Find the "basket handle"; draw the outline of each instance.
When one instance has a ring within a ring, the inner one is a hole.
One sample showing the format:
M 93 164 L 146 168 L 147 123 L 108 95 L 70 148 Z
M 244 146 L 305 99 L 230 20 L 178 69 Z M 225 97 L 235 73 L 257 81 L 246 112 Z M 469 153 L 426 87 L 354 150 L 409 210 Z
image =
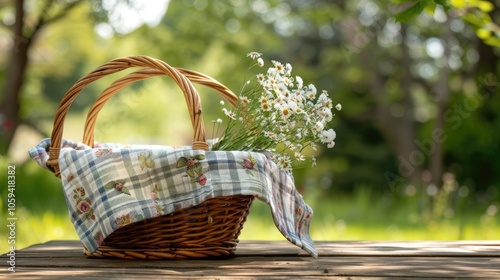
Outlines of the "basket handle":
M 98 114 L 108 100 L 123 88 L 134 82 L 142 80 L 151 77 L 165 75 L 165 73 L 157 69 L 145 68 L 133 73 L 131 73 L 113 82 L 109 87 L 104 90 L 91 107 L 88 112 L 84 128 L 83 143 L 92 147 L 94 146 L 94 130 Z M 188 78 L 191 82 L 203 85 L 211 88 L 218 92 L 224 99 L 234 106 L 237 101 L 237 97 L 230 89 L 211 77 L 201 73 L 192 70 L 180 68 L 175 68 Z
M 192 146 L 194 150 L 208 150 L 208 145 L 206 141 L 206 134 L 205 129 L 201 115 L 202 112 L 200 99 L 198 93 L 186 76 L 182 74 L 177 70 L 166 63 L 160 60 L 146 56 L 134 56 L 114 59 L 100 66 L 77 81 L 65 94 L 61 102 L 54 118 L 54 125 L 51 137 L 51 142 L 49 150 L 49 158 L 47 162 L 47 167 L 53 171 L 57 177 L 60 177 L 60 171 L 58 159 L 62 145 L 62 138 L 65 118 L 70 107 L 73 102 L 82 90 L 89 84 L 99 79 L 111 74 L 133 67 L 144 67 L 156 69 L 166 75 L 172 78 L 182 91 L 186 101 L 194 133 Z

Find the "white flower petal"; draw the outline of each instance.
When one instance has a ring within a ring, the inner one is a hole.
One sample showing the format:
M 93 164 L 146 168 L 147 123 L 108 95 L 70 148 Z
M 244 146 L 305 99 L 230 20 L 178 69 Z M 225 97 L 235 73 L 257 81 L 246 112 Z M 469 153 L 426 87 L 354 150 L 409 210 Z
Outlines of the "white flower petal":
M 265 66 L 264 65 L 264 60 L 262 58 L 258 58 L 257 61 L 258 65 L 261 67 Z

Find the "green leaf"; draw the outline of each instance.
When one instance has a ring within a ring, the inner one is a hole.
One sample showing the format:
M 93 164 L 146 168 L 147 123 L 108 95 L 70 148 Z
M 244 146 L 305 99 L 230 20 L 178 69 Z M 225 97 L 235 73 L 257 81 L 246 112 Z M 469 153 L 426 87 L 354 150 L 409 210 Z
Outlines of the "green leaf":
M 450 2 L 451 6 L 457 8 L 457 9 L 461 9 L 465 8 L 466 4 L 466 1 L 464 0 L 450 0 Z
M 191 178 L 195 178 L 195 170 L 192 168 L 188 168 L 186 171 L 186 172 Z
M 177 163 L 176 167 L 178 168 L 183 167 L 185 166 L 188 160 L 187 158 L 183 157 L 181 157 L 177 162 Z
M 205 159 L 205 155 L 204 154 L 201 154 L 194 156 L 195 159 L 200 160 L 204 160 Z
M 407 21 L 413 18 L 418 15 L 423 11 L 427 4 L 425 0 L 420 0 L 407 9 L 397 14 L 395 18 L 397 22 L 402 22 Z
M 121 192 L 127 194 L 127 195 L 131 195 L 130 192 L 127 187 L 122 187 Z
M 463 20 L 474 26 L 478 27 L 483 26 L 483 21 L 473 14 L 469 13 L 467 13 L 464 17 L 463 15 Z
M 483 42 L 488 45 L 495 47 L 499 47 L 500 49 L 500 38 L 494 37 L 490 37 L 486 39 Z
M 144 170 L 145 167 L 152 168 L 156 165 L 155 164 L 153 160 L 151 158 L 152 155 L 150 151 L 148 154 L 142 154 L 138 156 L 138 159 L 140 163 L 141 170 Z
M 477 7 L 484 12 L 489 13 L 487 12 L 491 12 L 494 8 L 494 6 L 491 2 L 487 1 L 478 1 L 475 6 Z
M 450 9 L 451 7 L 448 1 L 446 0 L 434 0 L 434 4 L 435 3 L 438 5 L 442 6 L 445 12 L 447 13 Z
M 104 186 L 106 189 L 114 189 L 116 185 L 116 182 L 114 181 L 112 181 L 108 183 Z
M 202 165 L 200 163 L 196 163 L 193 167 L 193 171 L 194 170 L 196 175 L 198 175 L 202 173 Z
M 428 14 L 433 15 L 434 15 L 435 10 L 437 6 L 437 4 L 433 2 L 428 3 L 425 7 L 425 10 Z
M 477 37 L 480 37 L 478 38 L 485 40 L 483 39 L 487 39 L 491 37 L 491 31 L 487 29 L 483 28 L 476 30 Z

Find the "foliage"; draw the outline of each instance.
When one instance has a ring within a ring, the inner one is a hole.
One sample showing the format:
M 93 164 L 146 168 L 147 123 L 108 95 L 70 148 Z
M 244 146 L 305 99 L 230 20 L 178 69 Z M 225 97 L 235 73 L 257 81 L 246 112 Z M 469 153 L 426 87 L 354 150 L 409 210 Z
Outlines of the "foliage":
M 430 14 L 434 13 L 438 4 L 442 7 L 450 14 L 456 14 L 473 27 L 478 37 L 483 40 L 484 43 L 495 47 L 500 47 L 500 26 L 492 20 L 491 16 L 488 14 L 494 10 L 494 4 L 489 1 L 475 0 L 413 0 L 414 3 L 409 7 L 396 15 L 396 20 L 401 21 L 406 21 L 418 15 L 424 10 Z M 397 0 L 393 2 L 401 2 L 403 1 Z

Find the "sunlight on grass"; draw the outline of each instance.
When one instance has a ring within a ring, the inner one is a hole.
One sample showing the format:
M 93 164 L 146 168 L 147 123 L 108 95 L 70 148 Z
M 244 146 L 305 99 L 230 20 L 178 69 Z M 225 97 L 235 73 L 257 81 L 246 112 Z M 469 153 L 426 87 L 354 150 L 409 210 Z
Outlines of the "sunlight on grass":
M 78 239 L 75 231 L 67 215 L 52 213 L 54 212 L 46 212 L 42 214 L 35 214 L 23 207 L 16 210 L 18 219 L 16 225 L 16 249 L 18 250 L 34 244 L 46 242 L 52 240 L 74 240 Z M 7 242 L 0 242 L 0 252 L 5 253 L 9 248 Z M 2 232 L 0 235 L 0 240 L 7 240 L 7 233 Z
M 69 239 L 76 239 L 78 238 L 68 216 L 61 215 L 57 215 L 52 212 L 46 212 L 40 215 L 30 213 L 24 208 L 19 211 L 19 216 L 25 217 L 20 225 L 18 233 L 20 237 L 19 239 L 21 247 L 36 243 L 52 240 Z
M 360 220 L 352 220 L 344 218 L 334 218 L 333 212 L 316 211 L 312 223 L 310 230 L 313 240 L 426 240 L 490 240 L 497 239 L 500 234 L 500 229 L 499 225 L 494 218 L 472 221 L 466 225 L 460 225 L 459 219 L 451 220 L 445 220 L 438 223 L 431 222 L 427 223 L 410 224 L 394 222 L 389 224 L 391 217 L 376 217 L 368 212 Z M 257 200 L 252 207 L 251 212 L 244 226 L 240 239 L 245 240 L 286 240 L 275 226 L 267 205 Z M 367 225 L 366 221 L 376 218 L 378 225 Z M 357 208 L 354 204 L 353 208 Z
M 467 239 L 471 240 L 496 239 L 500 236 L 500 227 L 494 218 L 485 218 L 474 221 L 462 227 L 462 234 L 460 234 L 460 225 L 457 220 L 445 221 L 438 223 L 422 223 L 413 225 L 384 222 L 383 217 L 378 217 L 378 225 L 363 225 L 370 218 L 370 214 L 366 213 L 366 218 L 358 220 L 351 220 L 344 218 L 335 218 L 332 212 L 325 212 L 317 207 L 311 228 L 311 236 L 315 241 L 324 240 L 450 240 Z M 17 216 L 23 218 L 18 220 L 18 225 L 16 235 L 16 249 L 21 249 L 34 244 L 46 242 L 52 240 L 78 240 L 77 235 L 66 213 L 56 213 L 49 211 L 42 213 L 33 213 L 23 207 L 18 209 Z M 274 225 L 268 205 L 256 200 L 252 206 L 251 212 L 240 236 L 240 240 L 286 240 Z M 0 249 L 2 253 L 7 252 L 8 248 L 6 242 L 1 242 Z M 2 233 L 0 239 L 7 240 L 6 234 Z

